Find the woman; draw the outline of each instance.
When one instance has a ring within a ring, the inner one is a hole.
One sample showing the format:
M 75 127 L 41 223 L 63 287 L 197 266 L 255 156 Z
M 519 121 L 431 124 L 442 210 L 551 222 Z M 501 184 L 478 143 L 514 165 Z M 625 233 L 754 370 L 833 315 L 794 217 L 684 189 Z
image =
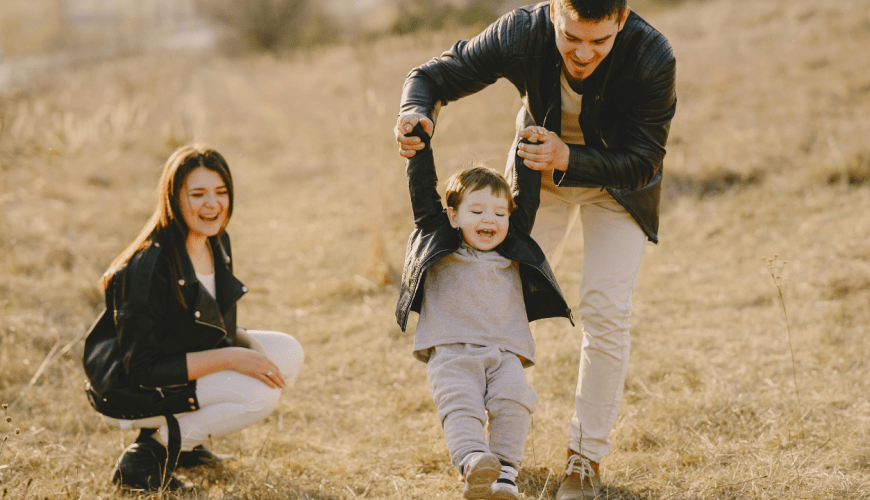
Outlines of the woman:
M 239 430 L 266 417 L 277 404 L 281 389 L 296 376 L 305 358 L 298 342 L 289 335 L 275 332 L 249 331 L 236 325 L 236 302 L 248 289 L 233 276 L 230 243 L 225 229 L 233 210 L 233 181 L 226 161 L 219 153 L 196 144 L 179 148 L 166 162 L 161 179 L 157 209 L 135 240 L 115 260 L 101 279 L 106 294 L 106 310 L 92 327 L 86 342 L 84 363 L 90 382 L 86 390 L 92 405 L 111 423 L 123 429 L 141 429 L 138 439 L 123 452 L 111 475 L 113 482 L 124 487 L 154 489 L 183 487 L 172 475 L 174 468 L 210 464 L 220 459 L 202 446 L 205 441 Z

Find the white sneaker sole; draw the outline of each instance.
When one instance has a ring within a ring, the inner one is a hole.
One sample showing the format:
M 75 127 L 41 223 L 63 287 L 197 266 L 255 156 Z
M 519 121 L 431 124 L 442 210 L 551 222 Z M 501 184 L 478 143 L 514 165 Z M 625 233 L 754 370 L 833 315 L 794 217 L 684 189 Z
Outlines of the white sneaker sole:
M 466 500 L 482 500 L 491 498 L 493 493 L 492 488 L 493 484 L 499 478 L 501 471 L 501 464 L 499 460 L 495 455 L 489 454 L 485 454 L 471 467 L 466 476 L 465 485 L 463 495 Z

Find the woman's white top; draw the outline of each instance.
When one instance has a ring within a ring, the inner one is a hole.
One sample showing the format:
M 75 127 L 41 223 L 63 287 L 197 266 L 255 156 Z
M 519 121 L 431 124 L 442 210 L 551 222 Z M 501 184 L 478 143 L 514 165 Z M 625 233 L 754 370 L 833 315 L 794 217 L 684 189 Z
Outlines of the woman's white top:
M 215 273 L 213 272 L 209 274 L 201 274 L 195 272 L 197 278 L 200 282 L 211 295 L 212 297 L 216 299 L 216 290 Z

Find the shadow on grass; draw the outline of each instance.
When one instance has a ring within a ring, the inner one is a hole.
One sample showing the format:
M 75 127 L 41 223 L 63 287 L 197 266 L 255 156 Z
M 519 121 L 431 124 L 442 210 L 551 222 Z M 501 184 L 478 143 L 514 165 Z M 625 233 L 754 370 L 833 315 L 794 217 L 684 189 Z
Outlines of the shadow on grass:
M 517 480 L 517 484 L 520 492 L 527 498 L 546 500 L 554 500 L 563 476 L 562 471 L 554 471 L 548 467 L 521 468 Z M 599 500 L 639 500 L 643 498 L 638 493 L 622 487 L 606 486 L 599 494 Z

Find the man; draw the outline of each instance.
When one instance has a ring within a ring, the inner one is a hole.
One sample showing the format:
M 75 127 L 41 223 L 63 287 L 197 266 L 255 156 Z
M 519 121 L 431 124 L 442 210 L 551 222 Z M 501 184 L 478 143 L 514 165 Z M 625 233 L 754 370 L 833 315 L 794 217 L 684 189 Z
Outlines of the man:
M 509 80 L 521 93 L 522 106 L 517 117 L 517 132 L 508 161 L 508 170 L 525 126 L 538 125 L 551 131 L 544 141 L 534 145 L 520 144 L 518 153 L 529 167 L 542 172 L 541 204 L 532 234 L 555 268 L 562 255 L 566 238 L 579 214 L 583 228 L 584 251 L 579 312 L 584 330 L 574 415 L 570 424 L 567 472 L 557 494 L 557 500 L 595 498 L 600 487 L 598 463 L 610 450 L 609 434 L 616 420 L 629 360 L 629 321 L 632 297 L 646 240 L 657 242 L 658 216 L 663 161 L 670 122 L 675 112 L 675 59 L 668 40 L 628 7 L 625 0 L 554 0 L 509 12 L 471 40 L 458 42 L 447 52 L 410 72 L 406 80 L 395 133 L 401 155 L 408 158 L 423 147 L 416 137 L 404 137 L 420 121 L 431 136 L 440 106 L 481 90 L 501 77 Z

